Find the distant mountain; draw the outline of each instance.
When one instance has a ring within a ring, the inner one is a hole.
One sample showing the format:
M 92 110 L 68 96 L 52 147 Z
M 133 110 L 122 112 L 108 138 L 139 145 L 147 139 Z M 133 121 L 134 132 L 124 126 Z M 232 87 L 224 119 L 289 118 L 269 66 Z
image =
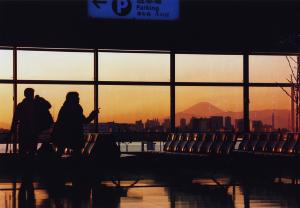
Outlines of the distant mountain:
M 200 102 L 183 111 L 182 113 L 184 114 L 195 115 L 200 115 L 204 117 L 206 117 L 212 115 L 219 115 L 224 113 L 224 111 L 211 104 L 208 102 Z
M 176 125 L 179 125 L 181 117 L 182 118 L 186 118 L 188 124 L 192 117 L 199 117 L 222 116 L 230 116 L 232 119 L 232 125 L 236 121 L 234 120 L 239 118 L 243 118 L 243 112 L 237 112 L 227 111 L 227 112 L 222 110 L 208 102 L 200 102 L 183 111 L 176 114 Z M 268 109 L 264 110 L 250 111 L 250 119 L 253 120 L 260 120 L 265 124 L 272 124 L 272 113 L 274 113 L 275 123 L 275 128 L 287 128 L 289 127 L 289 123 L 290 111 L 286 109 Z

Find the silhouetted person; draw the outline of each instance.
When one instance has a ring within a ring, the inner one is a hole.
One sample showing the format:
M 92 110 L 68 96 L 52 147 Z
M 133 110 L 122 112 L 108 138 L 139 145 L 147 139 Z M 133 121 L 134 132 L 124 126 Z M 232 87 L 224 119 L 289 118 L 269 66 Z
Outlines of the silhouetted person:
M 79 94 L 76 92 L 70 92 L 66 94 L 66 99 L 60 110 L 58 116 L 57 121 L 54 127 L 53 136 L 54 143 L 58 146 L 59 154 L 62 154 L 65 148 L 69 148 L 73 150 L 75 154 L 80 154 L 81 150 L 84 146 L 83 124 L 89 123 L 98 115 L 99 111 L 92 111 L 88 117 L 84 116 L 82 107 L 79 103 Z
M 34 155 L 37 147 L 37 138 L 40 133 L 44 130 L 50 127 L 53 122 L 53 120 L 49 110 L 51 107 L 50 103 L 43 98 L 37 96 L 34 99 L 34 89 L 30 88 L 26 88 L 24 91 L 25 98 L 18 104 L 12 122 L 11 133 L 17 134 L 19 141 L 19 151 L 22 156 L 27 155 Z
M 31 88 L 26 88 L 24 91 L 24 95 L 25 97 L 22 102 L 18 104 L 14 115 L 12 125 L 11 132 L 16 134 L 18 135 L 19 143 L 19 151 L 21 155 L 28 154 L 34 154 L 34 153 L 36 149 L 36 141 L 38 133 L 37 123 L 38 123 L 37 119 L 37 115 L 36 108 L 34 100 L 34 90 Z
M 41 97 L 38 95 L 36 95 L 34 101 L 35 101 L 37 116 L 38 123 L 37 124 L 37 128 L 38 132 L 41 132 L 48 129 L 52 126 L 53 122 L 53 119 L 49 111 L 52 106 L 51 105 L 47 100 L 42 97 Z

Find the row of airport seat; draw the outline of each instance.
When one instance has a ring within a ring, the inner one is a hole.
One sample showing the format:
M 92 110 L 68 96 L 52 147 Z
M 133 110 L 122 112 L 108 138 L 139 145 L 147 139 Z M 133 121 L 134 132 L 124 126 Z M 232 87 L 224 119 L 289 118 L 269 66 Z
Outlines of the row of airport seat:
M 227 155 L 231 153 L 234 148 L 235 143 L 237 138 L 237 134 L 231 133 L 221 133 L 223 132 L 216 133 L 212 133 L 170 133 L 168 136 L 167 141 L 164 146 L 164 151 L 168 153 L 193 154 L 206 154 Z
M 233 152 L 252 154 L 290 155 L 300 155 L 300 133 L 285 133 L 285 134 L 277 132 L 261 133 L 249 133 L 239 134 L 224 132 L 201 132 L 199 133 L 170 133 L 164 146 L 164 152 L 167 153 L 186 154 L 223 155 L 227 155 Z
M 277 132 L 274 132 L 270 133 L 248 133 L 244 134 L 242 140 L 239 145 L 237 151 L 239 152 L 250 153 L 256 153 L 265 154 L 269 153 L 274 154 L 300 154 L 300 134 L 298 133 L 290 133 L 282 134 Z

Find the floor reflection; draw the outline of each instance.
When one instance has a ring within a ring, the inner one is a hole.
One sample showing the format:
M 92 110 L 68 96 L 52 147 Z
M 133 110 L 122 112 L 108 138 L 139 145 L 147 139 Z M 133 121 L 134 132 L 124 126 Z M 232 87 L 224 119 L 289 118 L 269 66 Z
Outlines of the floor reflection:
M 251 183 L 240 180 L 233 181 L 230 177 L 200 178 L 194 178 L 189 182 L 174 184 L 167 180 L 160 178 L 147 178 L 131 180 L 102 180 L 89 178 L 75 177 L 68 179 L 57 177 L 36 178 L 34 179 L 28 176 L 24 176 L 13 180 L 9 179 L 0 179 L 0 207 L 7 208 L 26 207 L 35 208 L 33 207 L 42 208 L 50 207 L 59 208 L 72 207 L 79 208 L 106 207 L 110 208 L 127 207 L 143 207 L 147 208 L 160 207 L 172 208 L 179 207 L 185 208 L 192 207 L 220 207 L 224 208 L 229 207 L 253 207 L 257 208 L 268 207 L 299 207 L 300 203 L 298 196 L 300 192 L 299 179 L 283 178 L 275 178 L 272 182 L 262 183 Z

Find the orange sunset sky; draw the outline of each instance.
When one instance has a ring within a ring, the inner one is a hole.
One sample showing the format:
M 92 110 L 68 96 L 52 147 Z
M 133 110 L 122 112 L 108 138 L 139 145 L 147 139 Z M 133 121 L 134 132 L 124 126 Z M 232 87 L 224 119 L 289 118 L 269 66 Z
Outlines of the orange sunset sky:
M 99 118 L 101 123 L 111 121 L 132 123 L 138 120 L 157 118 L 161 119 L 169 117 L 170 109 L 170 88 L 163 86 L 99 86 L 99 104 L 101 108 Z M 30 51 L 18 51 L 18 79 L 31 80 L 86 80 L 91 81 L 93 77 L 93 54 L 80 52 L 52 52 Z M 169 81 L 170 58 L 168 54 L 106 53 L 99 53 L 99 80 L 106 81 Z M 243 57 L 236 55 L 195 55 L 177 54 L 176 59 L 176 82 L 242 82 Z M 208 102 L 225 111 L 243 112 L 242 87 L 176 87 L 176 112 L 180 112 L 200 102 Z M 80 101 L 86 115 L 93 109 L 93 86 L 83 85 L 27 85 L 19 84 L 18 89 L 18 103 L 23 99 L 23 92 L 26 87 L 31 87 L 35 89 L 37 94 L 49 100 L 53 106 L 51 110 L 53 116 L 56 117 L 68 91 L 78 91 L 80 95 Z M 250 82 L 287 82 L 286 78 L 290 78 L 290 70 L 285 56 L 250 56 Z M 250 88 L 250 110 L 277 109 L 290 109 L 290 101 L 280 88 Z M 11 84 L 0 84 L 0 128 L 7 128 L 10 124 L 12 116 L 13 101 Z M 0 50 L 0 79 L 12 79 L 12 50 Z

